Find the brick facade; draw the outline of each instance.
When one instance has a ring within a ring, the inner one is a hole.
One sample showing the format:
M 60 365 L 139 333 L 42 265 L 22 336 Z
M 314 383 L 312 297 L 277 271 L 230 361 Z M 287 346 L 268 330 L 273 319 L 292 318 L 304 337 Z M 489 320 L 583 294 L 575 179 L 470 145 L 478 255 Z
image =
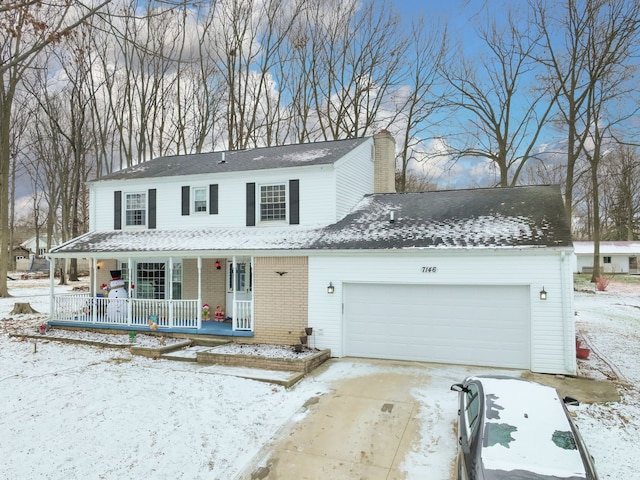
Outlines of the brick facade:
M 299 336 L 304 334 L 304 328 L 308 326 L 308 257 L 259 257 L 255 259 L 254 274 L 254 337 L 250 340 L 255 343 L 288 344 L 299 344 Z M 281 275 L 276 272 L 288 272 Z

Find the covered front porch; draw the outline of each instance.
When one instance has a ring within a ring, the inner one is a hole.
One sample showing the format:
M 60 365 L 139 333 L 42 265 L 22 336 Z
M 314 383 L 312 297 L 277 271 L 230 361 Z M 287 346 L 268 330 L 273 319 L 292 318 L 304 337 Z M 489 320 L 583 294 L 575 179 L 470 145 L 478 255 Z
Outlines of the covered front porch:
M 134 331 L 156 330 L 179 333 L 233 336 L 252 336 L 254 328 L 254 310 L 252 290 L 253 259 L 249 257 L 183 257 L 151 258 L 131 255 L 125 259 L 97 257 L 91 258 L 90 286 L 88 291 L 59 294 L 54 291 L 55 262 L 51 262 L 51 307 L 49 323 L 54 326 L 68 326 L 101 328 Z M 118 294 L 109 286 L 113 284 L 110 272 L 118 271 L 123 284 Z M 216 319 L 214 315 L 217 305 L 223 313 Z

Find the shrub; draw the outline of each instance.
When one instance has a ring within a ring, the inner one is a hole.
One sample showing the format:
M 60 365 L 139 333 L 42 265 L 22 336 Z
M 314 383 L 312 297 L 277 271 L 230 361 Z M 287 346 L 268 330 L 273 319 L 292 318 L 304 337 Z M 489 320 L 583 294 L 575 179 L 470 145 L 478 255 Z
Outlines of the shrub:
M 610 279 L 602 277 L 597 277 L 596 280 L 596 290 L 599 291 L 605 291 L 608 285 L 609 285 Z

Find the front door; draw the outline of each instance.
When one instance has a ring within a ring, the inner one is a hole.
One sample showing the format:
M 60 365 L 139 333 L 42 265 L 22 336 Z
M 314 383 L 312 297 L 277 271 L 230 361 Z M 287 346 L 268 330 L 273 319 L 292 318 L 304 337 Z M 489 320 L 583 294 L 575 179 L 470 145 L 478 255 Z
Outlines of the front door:
M 225 315 L 233 318 L 234 314 L 234 291 L 236 301 L 250 301 L 252 298 L 252 278 L 251 263 L 249 259 L 244 258 L 236 260 L 235 268 L 232 260 L 227 260 L 227 283 L 226 306 Z

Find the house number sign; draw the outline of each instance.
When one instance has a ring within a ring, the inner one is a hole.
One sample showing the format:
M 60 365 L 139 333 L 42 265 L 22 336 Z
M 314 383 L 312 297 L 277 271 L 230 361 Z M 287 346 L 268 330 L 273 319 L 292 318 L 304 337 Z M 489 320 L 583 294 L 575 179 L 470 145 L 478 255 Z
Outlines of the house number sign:
M 423 266 L 421 270 L 422 270 L 422 273 L 436 273 L 437 271 L 437 267 L 435 266 Z

